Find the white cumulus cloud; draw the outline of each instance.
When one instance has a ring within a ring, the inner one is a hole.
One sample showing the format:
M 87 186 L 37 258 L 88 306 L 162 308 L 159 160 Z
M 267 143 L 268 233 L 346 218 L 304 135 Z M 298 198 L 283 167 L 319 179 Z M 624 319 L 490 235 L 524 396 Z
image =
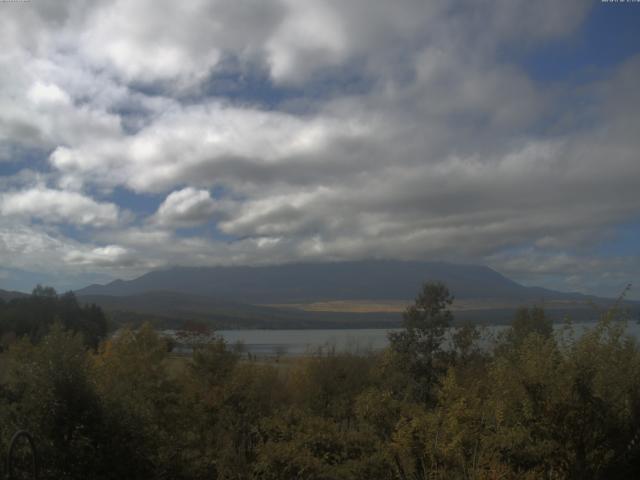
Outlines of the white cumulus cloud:
M 59 222 L 76 225 L 100 227 L 117 224 L 119 219 L 119 209 L 115 204 L 106 202 L 98 202 L 80 193 L 68 191 L 50 189 L 43 186 L 39 186 L 24 190 L 0 194 L 0 213 L 7 216 L 19 216 L 29 218 L 37 218 L 46 222 L 55 223 Z
M 171 263 L 193 265 L 391 257 L 491 262 L 522 279 L 572 270 L 573 259 L 590 265 L 589 273 L 614 271 L 611 264 L 585 254 L 618 225 L 635 220 L 640 209 L 637 117 L 640 106 L 640 55 L 602 69 L 596 77 L 548 83 L 534 77 L 521 59 L 550 42 L 572 42 L 594 3 L 581 1 L 465 0 L 458 2 L 338 0 L 215 0 L 209 1 L 41 0 L 4 8 L 0 22 L 0 160 L 9 173 L 0 179 L 0 211 L 5 229 L 2 255 L 16 267 L 37 267 L 49 267 L 134 272 Z M 213 239 L 179 229 L 210 223 Z M 502 253 L 515 249 L 540 262 L 520 262 Z M 72 239 L 66 224 L 82 226 L 82 235 Z M 130 222 L 121 221 L 129 208 L 138 215 Z
M 160 225 L 178 227 L 193 226 L 204 223 L 210 220 L 212 216 L 216 211 L 216 203 L 211 197 L 209 191 L 195 189 L 190 186 L 181 190 L 170 193 L 159 207 L 153 219 L 154 222 Z

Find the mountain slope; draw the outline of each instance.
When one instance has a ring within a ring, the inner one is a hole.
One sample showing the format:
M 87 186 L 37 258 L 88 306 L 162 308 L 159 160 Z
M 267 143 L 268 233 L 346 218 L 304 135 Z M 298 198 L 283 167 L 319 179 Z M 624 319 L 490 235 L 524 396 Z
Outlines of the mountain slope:
M 159 328 L 182 328 L 186 322 L 193 321 L 207 324 L 216 329 L 231 329 L 254 328 L 260 329 L 343 328 L 392 328 L 400 326 L 401 314 L 406 302 L 401 309 L 384 311 L 371 310 L 360 312 L 345 310 L 308 310 L 294 304 L 278 307 L 245 304 L 176 292 L 156 291 L 124 296 L 82 295 L 77 298 L 83 303 L 95 303 L 104 309 L 115 326 L 125 324 L 137 325 L 149 321 Z M 515 302 L 465 301 L 454 303 L 452 308 L 456 323 L 470 322 L 480 324 L 506 324 L 510 323 L 519 304 Z M 545 311 L 553 321 L 560 321 L 568 316 L 574 321 L 590 321 L 598 319 L 598 311 L 581 302 L 558 301 L 545 304 Z M 634 306 L 634 315 L 638 316 L 638 307 Z
M 247 303 L 285 303 L 351 299 L 376 299 L 403 300 L 412 299 L 425 281 L 443 281 L 457 298 L 522 300 L 565 300 L 586 298 L 578 294 L 563 293 L 537 288 L 527 288 L 484 266 L 451 264 L 438 262 L 380 261 L 293 264 L 274 266 L 252 267 L 210 267 L 204 268 L 182 267 L 150 272 L 136 279 L 128 281 L 117 280 L 106 285 L 93 285 L 77 291 L 77 295 L 98 295 L 125 296 L 160 290 L 178 292 Z
M 9 301 L 16 298 L 23 298 L 28 296 L 28 294 L 22 292 L 14 291 L 9 291 L 1 289 L 0 290 L 0 299 L 4 300 L 5 301 Z
M 590 298 L 605 306 L 613 301 L 578 294 L 557 292 L 537 287 L 525 287 L 484 266 L 458 265 L 436 262 L 364 261 L 318 264 L 296 264 L 262 267 L 175 268 L 151 272 L 131 281 L 117 280 L 106 285 L 93 285 L 76 292 L 82 302 L 98 304 L 108 312 L 115 323 L 138 323 L 148 320 L 171 329 L 191 320 L 205 322 L 218 329 L 239 328 L 344 328 L 393 327 L 399 325 L 402 309 L 411 302 L 425 281 L 443 281 L 456 297 L 453 307 L 456 320 L 498 324 L 509 323 L 516 309 L 521 305 L 542 304 L 549 315 L 557 322 L 568 315 L 575 321 L 593 320 L 599 313 L 586 305 Z M 639 306 L 627 302 L 636 312 Z
M 400 316 L 396 313 L 374 313 L 360 314 L 356 313 L 310 312 L 289 308 L 276 308 L 267 306 L 246 304 L 177 292 L 152 291 L 144 293 L 122 296 L 96 295 L 78 295 L 79 300 L 84 303 L 95 303 L 104 309 L 116 324 L 129 323 L 137 324 L 148 320 L 156 325 L 166 328 L 180 328 L 185 322 L 193 321 L 206 323 L 217 329 L 254 328 L 343 328 L 347 327 L 362 328 L 398 326 Z

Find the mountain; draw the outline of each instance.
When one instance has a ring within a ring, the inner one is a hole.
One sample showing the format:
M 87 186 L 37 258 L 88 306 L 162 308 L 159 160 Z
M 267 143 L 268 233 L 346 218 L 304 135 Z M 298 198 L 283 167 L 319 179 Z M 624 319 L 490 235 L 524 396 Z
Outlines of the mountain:
M 242 266 L 220 267 L 179 267 L 151 272 L 130 281 L 117 280 L 105 285 L 93 285 L 77 291 L 78 295 L 97 295 L 124 296 L 153 291 L 172 291 L 246 303 L 293 303 L 332 300 L 365 299 L 408 300 L 414 298 L 423 283 L 427 281 L 442 281 L 458 299 L 495 299 L 523 301 L 574 300 L 587 298 L 579 294 L 562 293 L 544 289 L 524 287 L 486 266 L 452 264 L 439 262 L 390 261 L 371 261 L 292 264 L 254 267 Z
M 520 285 L 486 266 L 452 264 L 439 262 L 389 261 L 371 261 L 323 263 L 306 263 L 253 267 L 179 267 L 151 272 L 129 281 L 117 280 L 105 285 L 92 285 L 75 292 L 81 301 L 100 305 L 115 323 L 138 323 L 149 320 L 166 328 L 174 328 L 186 321 L 206 322 L 218 329 L 251 328 L 359 328 L 399 326 L 401 309 L 410 304 L 425 281 L 443 281 L 457 298 L 453 306 L 456 320 L 498 324 L 509 323 L 519 305 L 541 304 L 554 320 L 560 320 L 568 315 L 575 321 L 594 320 L 599 313 L 587 304 L 591 299 L 604 306 L 610 305 L 613 300 Z M 638 311 L 638 303 L 633 302 L 633 309 Z
M 23 298 L 28 296 L 28 294 L 22 292 L 14 291 L 9 291 L 1 289 L 0 290 L 0 299 L 4 300 L 5 301 L 9 301 L 16 298 Z

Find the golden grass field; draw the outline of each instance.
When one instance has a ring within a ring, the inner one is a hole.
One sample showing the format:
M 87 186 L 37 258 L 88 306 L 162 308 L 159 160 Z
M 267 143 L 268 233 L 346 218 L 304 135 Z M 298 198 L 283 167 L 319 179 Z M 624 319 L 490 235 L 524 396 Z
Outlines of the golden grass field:
M 311 312 L 364 313 L 402 313 L 413 300 L 383 300 L 379 301 L 365 300 L 330 300 L 329 301 L 302 303 L 272 304 L 264 305 L 269 307 L 296 309 Z M 511 308 L 516 308 L 531 302 L 482 299 L 483 300 L 465 299 L 463 300 L 455 300 L 452 306 L 452 311 L 479 310 L 489 310 Z M 584 302 L 568 301 L 547 301 L 541 305 L 548 308 L 578 308 L 585 307 Z

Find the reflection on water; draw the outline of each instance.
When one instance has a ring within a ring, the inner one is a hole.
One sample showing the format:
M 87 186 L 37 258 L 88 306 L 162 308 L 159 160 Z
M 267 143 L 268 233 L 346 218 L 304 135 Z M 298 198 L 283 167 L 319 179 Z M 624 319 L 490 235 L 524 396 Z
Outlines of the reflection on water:
M 320 350 L 325 351 L 333 350 L 337 352 L 365 353 L 384 349 L 388 344 L 387 333 L 398 329 L 318 329 L 314 330 L 222 330 L 218 332 L 231 346 L 239 342 L 243 344 L 244 351 L 253 355 L 268 356 L 303 355 L 316 353 Z M 483 328 L 483 344 L 488 347 L 498 334 L 508 327 L 502 326 L 488 326 Z M 627 331 L 635 337 L 640 339 L 640 325 L 634 322 L 628 324 Z M 574 325 L 575 332 L 579 335 L 586 329 L 593 327 L 596 323 L 583 323 Z M 553 327 L 557 330 L 563 328 L 563 324 L 558 324 Z

